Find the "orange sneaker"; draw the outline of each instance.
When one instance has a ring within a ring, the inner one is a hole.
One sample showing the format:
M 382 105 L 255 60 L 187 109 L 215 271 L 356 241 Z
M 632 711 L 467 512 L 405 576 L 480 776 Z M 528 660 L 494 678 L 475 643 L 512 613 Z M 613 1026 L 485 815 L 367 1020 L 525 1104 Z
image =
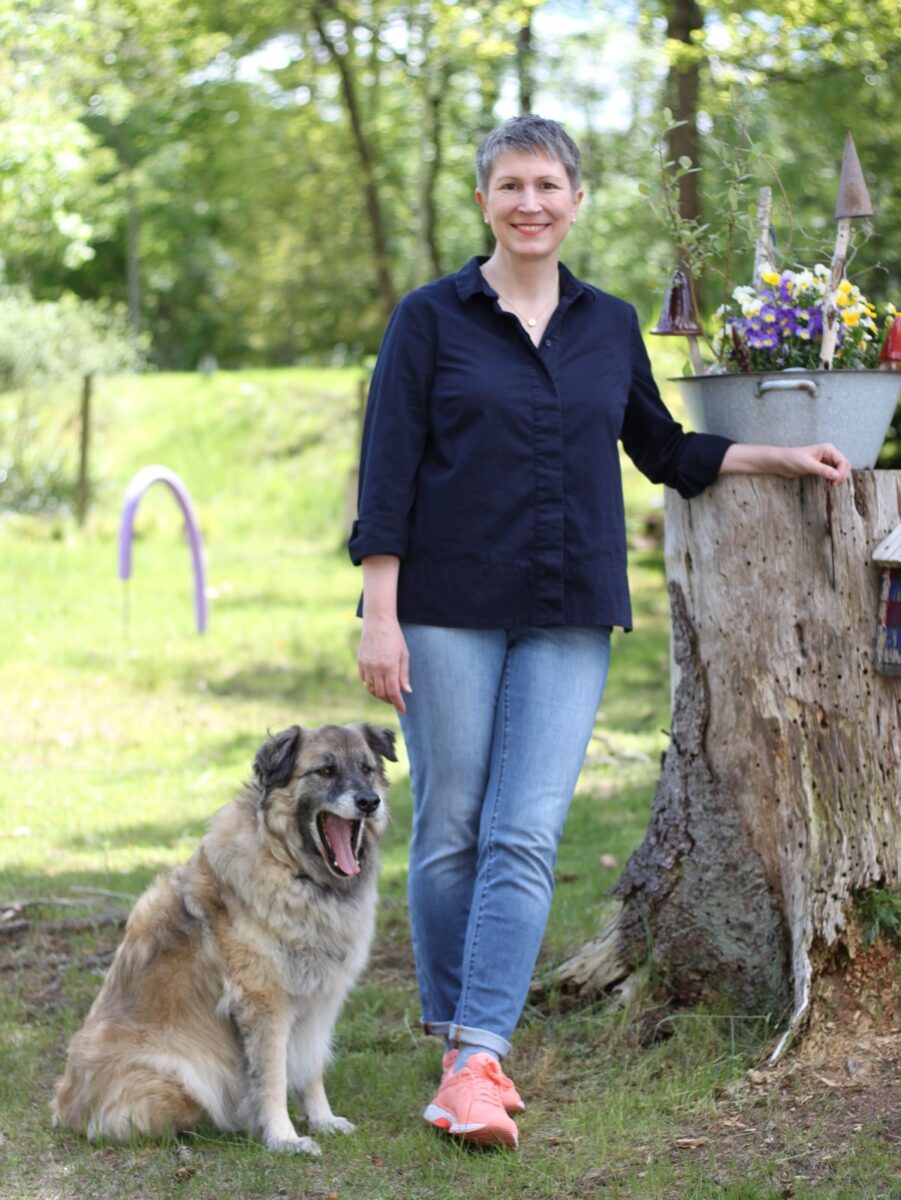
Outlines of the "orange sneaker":
M 515 1124 L 506 1111 L 501 1098 L 501 1079 L 503 1075 L 497 1060 L 487 1053 L 480 1053 L 472 1056 L 459 1071 L 445 1075 L 434 1099 L 423 1112 L 425 1120 L 440 1129 L 469 1141 L 485 1145 L 502 1145 L 515 1150 L 518 1142 L 518 1132 Z
M 507 1113 L 512 1116 L 526 1112 L 526 1105 L 519 1094 L 513 1081 L 500 1069 L 501 1082 L 500 1087 L 501 1101 Z M 457 1048 L 446 1051 L 442 1059 L 442 1067 L 443 1071 L 442 1084 L 456 1062 L 458 1052 Z

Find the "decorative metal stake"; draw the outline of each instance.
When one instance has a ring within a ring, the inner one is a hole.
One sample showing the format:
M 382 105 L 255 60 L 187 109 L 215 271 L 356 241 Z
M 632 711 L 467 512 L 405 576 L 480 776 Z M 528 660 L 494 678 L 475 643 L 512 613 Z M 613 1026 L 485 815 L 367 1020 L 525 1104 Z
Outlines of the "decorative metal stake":
M 767 186 L 760 188 L 758 198 L 758 206 L 756 220 L 758 235 L 755 247 L 755 255 L 753 281 L 756 289 L 760 290 L 763 285 L 762 275 L 768 270 L 774 269 L 775 261 L 771 220 L 772 206 L 772 189 Z
M 838 286 L 842 279 L 846 263 L 851 219 L 873 216 L 873 209 L 850 129 L 846 135 L 836 208 L 837 232 L 831 267 L 831 272 L 823 302 L 823 330 L 819 365 L 821 369 L 831 369 L 838 338 L 840 314 L 837 302 Z

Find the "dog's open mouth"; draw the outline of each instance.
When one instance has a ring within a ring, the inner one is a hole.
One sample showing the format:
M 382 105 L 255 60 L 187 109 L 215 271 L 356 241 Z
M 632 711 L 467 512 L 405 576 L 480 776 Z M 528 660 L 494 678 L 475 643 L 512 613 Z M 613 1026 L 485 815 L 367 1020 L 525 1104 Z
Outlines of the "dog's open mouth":
M 364 820 L 349 820 L 328 812 L 322 812 L 317 815 L 316 822 L 319 851 L 327 865 L 335 874 L 346 877 L 354 876 L 360 873 L 360 861 L 362 854 Z

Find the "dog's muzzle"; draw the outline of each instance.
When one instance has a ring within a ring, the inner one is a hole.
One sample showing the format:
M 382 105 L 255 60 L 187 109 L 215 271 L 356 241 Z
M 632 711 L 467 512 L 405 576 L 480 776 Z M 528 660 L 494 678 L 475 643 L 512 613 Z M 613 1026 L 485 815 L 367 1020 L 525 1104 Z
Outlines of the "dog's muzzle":
M 320 812 L 315 820 L 319 852 L 330 871 L 340 877 L 353 877 L 360 873 L 364 850 L 365 817 L 370 816 L 377 810 L 381 802 L 380 797 L 374 792 L 355 796 L 356 807 L 364 815 L 359 819 L 348 819 L 331 812 Z

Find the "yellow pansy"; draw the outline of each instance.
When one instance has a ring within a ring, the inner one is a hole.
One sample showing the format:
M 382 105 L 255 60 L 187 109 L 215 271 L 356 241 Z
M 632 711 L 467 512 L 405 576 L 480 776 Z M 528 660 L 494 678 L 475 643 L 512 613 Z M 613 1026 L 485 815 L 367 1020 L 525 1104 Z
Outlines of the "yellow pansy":
M 762 272 L 761 277 L 762 281 L 772 286 L 775 286 L 779 284 L 781 278 L 778 272 L 772 271 Z
M 846 279 L 842 279 L 837 288 L 837 292 L 846 294 L 851 292 L 852 288 L 850 281 Z
M 860 319 L 860 312 L 849 308 L 843 312 L 842 315 L 845 325 L 849 327 L 853 327 L 857 325 Z

